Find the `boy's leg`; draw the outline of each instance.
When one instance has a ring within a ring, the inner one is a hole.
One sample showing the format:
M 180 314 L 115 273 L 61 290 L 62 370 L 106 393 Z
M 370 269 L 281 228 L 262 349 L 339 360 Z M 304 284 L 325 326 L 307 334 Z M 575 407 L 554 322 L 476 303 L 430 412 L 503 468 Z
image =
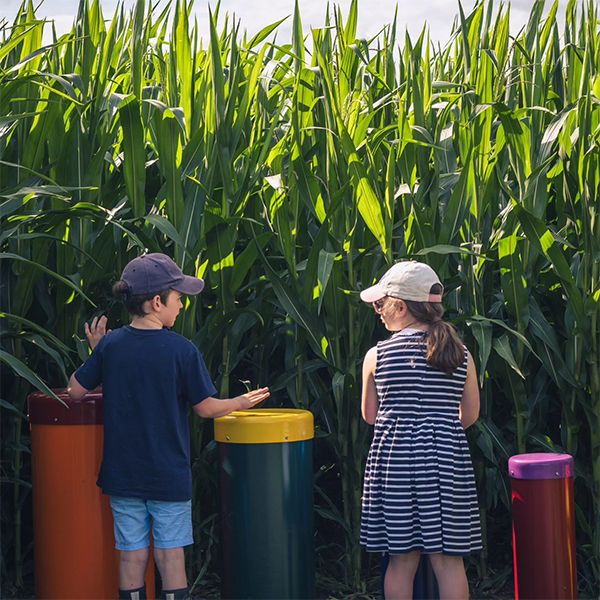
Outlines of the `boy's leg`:
M 132 590 L 142 588 L 145 583 L 145 576 L 147 568 L 149 556 L 149 548 L 145 548 L 140 550 L 128 551 L 120 551 L 119 570 L 119 586 L 121 590 Z
M 179 600 L 188 597 L 187 581 L 183 546 L 193 544 L 191 509 L 191 501 L 177 502 L 148 501 L 148 507 L 153 519 L 152 527 L 154 542 L 154 553 L 155 561 L 161 576 L 163 590 L 161 597 L 168 600 Z
M 144 585 L 143 587 L 135 589 L 129 590 L 119 590 L 119 594 L 118 599 L 121 600 L 147 600 L 146 589 Z
M 185 568 L 185 560 L 183 547 L 177 548 L 155 548 L 154 553 L 155 562 L 161 575 L 163 590 L 174 590 L 187 588 L 187 580 Z
M 115 546 L 120 551 L 119 566 L 119 579 L 120 597 L 135 600 L 143 600 L 145 596 L 144 582 L 149 556 L 150 528 L 150 517 L 145 500 L 136 498 L 127 498 L 111 496 L 110 501 L 114 522 Z

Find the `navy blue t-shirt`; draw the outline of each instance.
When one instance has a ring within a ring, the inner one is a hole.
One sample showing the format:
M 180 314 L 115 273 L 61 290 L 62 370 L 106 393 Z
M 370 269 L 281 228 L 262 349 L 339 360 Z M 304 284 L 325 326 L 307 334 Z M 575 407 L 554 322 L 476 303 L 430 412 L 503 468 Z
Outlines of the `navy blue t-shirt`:
M 85 388 L 91 390 L 101 384 L 103 388 L 104 443 L 103 459 L 97 483 L 105 494 L 163 501 L 187 501 L 192 495 L 188 415 L 189 407 L 217 394 L 200 352 L 188 339 L 167 329 L 144 330 L 126 326 L 106 334 L 100 341 L 89 358 L 75 373 L 76 380 Z

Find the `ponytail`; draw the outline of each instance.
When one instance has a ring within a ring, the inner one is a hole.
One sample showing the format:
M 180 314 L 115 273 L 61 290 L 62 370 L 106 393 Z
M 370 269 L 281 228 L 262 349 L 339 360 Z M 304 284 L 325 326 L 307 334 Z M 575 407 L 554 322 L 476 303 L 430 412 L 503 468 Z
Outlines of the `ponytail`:
M 427 348 L 426 361 L 433 367 L 448 374 L 452 374 L 457 368 L 463 364 L 465 352 L 462 342 L 453 326 L 447 322 L 439 319 L 431 322 L 427 342 Z
M 441 303 L 423 302 L 404 300 L 411 314 L 420 321 L 429 325 L 429 332 L 427 338 L 426 362 L 432 367 L 451 375 L 455 370 L 463 364 L 465 355 L 464 346 L 455 329 L 450 323 L 442 320 L 444 310 Z M 440 284 L 434 284 L 431 289 L 431 294 L 441 294 L 442 290 Z
M 122 280 L 118 280 L 113 284 L 112 289 L 113 296 L 124 301 L 129 294 L 129 288 L 126 282 Z
M 128 284 L 122 280 L 118 280 L 113 284 L 112 289 L 113 296 L 120 299 L 124 302 L 126 308 L 130 315 L 145 316 L 144 308 L 143 306 L 146 301 L 151 299 L 159 294 L 162 304 L 166 304 L 170 289 L 163 290 L 155 293 L 138 295 L 131 295 Z

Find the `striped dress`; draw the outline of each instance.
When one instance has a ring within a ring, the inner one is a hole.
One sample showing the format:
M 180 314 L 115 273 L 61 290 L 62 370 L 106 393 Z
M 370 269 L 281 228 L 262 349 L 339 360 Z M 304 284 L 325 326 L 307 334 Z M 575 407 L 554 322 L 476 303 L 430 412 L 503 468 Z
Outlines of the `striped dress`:
M 426 553 L 442 553 L 452 555 L 464 555 L 482 548 L 479 514 L 473 468 L 464 430 L 459 420 L 459 407 L 466 379 L 467 353 L 463 364 L 450 376 L 429 366 L 425 360 L 426 333 L 415 329 L 406 329 L 378 344 L 375 378 L 379 404 L 373 439 L 366 465 L 362 505 L 361 544 L 370 552 L 405 553 L 416 550 Z

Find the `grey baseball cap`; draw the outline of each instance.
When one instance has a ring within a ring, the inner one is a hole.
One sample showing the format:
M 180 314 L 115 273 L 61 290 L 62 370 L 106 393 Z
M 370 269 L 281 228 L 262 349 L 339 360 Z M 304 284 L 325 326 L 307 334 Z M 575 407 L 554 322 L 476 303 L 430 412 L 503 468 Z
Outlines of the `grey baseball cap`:
M 127 285 L 131 295 L 144 295 L 156 293 L 166 290 L 171 289 L 187 295 L 198 295 L 204 287 L 204 281 L 199 278 L 185 275 L 176 263 L 167 255 L 160 253 L 150 253 L 134 259 L 125 266 L 121 278 Z
M 379 282 L 361 292 L 360 296 L 363 301 L 369 303 L 379 300 L 386 296 L 407 300 L 423 302 L 433 302 L 438 303 L 442 301 L 443 286 L 434 270 L 426 264 L 415 261 L 400 261 L 392 266 L 381 278 Z M 432 294 L 431 289 L 434 284 L 440 284 L 442 291 L 438 294 Z

